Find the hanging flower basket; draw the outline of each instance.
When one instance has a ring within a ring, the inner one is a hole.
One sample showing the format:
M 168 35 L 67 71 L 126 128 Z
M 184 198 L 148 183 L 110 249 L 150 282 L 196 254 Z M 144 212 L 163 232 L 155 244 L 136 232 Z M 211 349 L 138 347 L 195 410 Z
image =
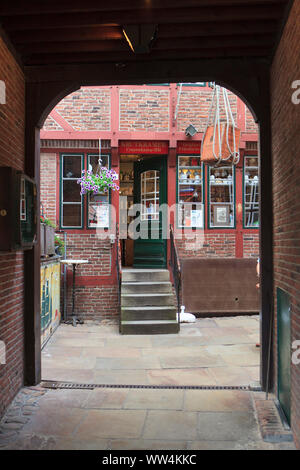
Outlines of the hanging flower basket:
M 101 167 L 95 174 L 90 170 L 82 170 L 82 176 L 76 182 L 81 185 L 81 195 L 88 193 L 96 195 L 106 193 L 110 190 L 119 190 L 119 185 L 114 181 L 118 180 L 118 174 L 114 170 L 110 170 L 105 167 Z

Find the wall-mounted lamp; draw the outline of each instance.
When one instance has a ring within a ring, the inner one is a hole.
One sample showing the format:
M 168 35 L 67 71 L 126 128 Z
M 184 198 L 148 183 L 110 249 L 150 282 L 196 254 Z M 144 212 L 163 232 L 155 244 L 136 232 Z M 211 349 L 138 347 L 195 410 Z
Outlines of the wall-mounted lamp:
M 198 132 L 196 128 L 191 124 L 186 128 L 185 133 L 185 135 L 189 137 L 192 137 Z
M 132 51 L 137 54 L 149 53 L 153 44 L 153 43 L 156 38 L 157 29 L 157 25 L 151 24 L 145 24 L 135 25 L 131 24 L 129 25 L 125 25 L 122 27 L 123 33 Z

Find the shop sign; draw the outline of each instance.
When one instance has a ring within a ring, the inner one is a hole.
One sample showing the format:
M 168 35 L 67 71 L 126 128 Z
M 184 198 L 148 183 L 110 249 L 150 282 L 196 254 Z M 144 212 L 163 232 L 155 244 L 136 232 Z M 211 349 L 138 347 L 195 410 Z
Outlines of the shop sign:
M 119 149 L 119 153 L 122 154 L 168 154 L 168 141 L 150 141 L 144 140 L 146 141 L 120 141 Z

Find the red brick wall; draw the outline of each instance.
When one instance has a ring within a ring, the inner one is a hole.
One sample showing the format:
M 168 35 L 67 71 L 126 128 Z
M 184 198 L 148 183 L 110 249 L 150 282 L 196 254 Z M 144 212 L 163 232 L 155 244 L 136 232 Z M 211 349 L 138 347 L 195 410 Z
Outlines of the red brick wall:
M 23 383 L 23 352 L 24 348 L 23 313 L 24 307 L 23 260 L 23 252 L 10 253 L 0 252 L 0 339 L 6 343 L 6 365 L 0 365 L 0 417 Z M 6 104 L 0 104 L 0 166 L 12 166 L 19 170 L 24 170 L 24 100 L 25 92 L 24 75 L 0 37 L 0 80 L 4 80 L 6 87 Z
M 105 131 L 110 130 L 110 88 L 90 87 L 83 87 L 67 96 L 55 107 L 55 111 L 70 125 L 77 131 L 82 131 L 86 130 L 90 131 L 95 130 L 100 130 Z M 46 130 L 61 130 L 60 128 L 56 129 L 56 125 L 48 118 L 45 123 L 43 129 Z
M 201 237 L 198 233 L 198 237 L 195 241 L 188 238 L 176 239 L 176 244 L 179 256 L 183 258 L 188 257 L 214 258 L 217 257 L 235 257 L 235 241 L 236 237 L 235 233 L 219 233 L 214 231 L 210 233 L 206 233 Z
M 40 159 L 41 168 L 40 173 L 40 196 L 42 204 L 42 211 L 45 217 L 49 218 L 53 223 L 56 223 L 56 195 L 57 173 L 57 153 L 47 153 L 41 152 Z
M 49 115 L 45 121 L 43 128 L 44 130 L 51 131 L 61 131 L 64 129 Z
M 85 320 L 98 322 L 99 320 L 110 319 L 117 319 L 119 314 L 118 303 L 118 288 L 116 285 L 106 286 L 101 285 L 97 286 L 76 286 L 75 303 L 75 312 L 78 317 Z M 67 315 L 69 316 L 72 311 L 72 304 L 71 285 L 69 285 L 67 297 L 68 298 L 67 305 Z
M 251 133 L 258 133 L 258 126 L 255 122 L 252 114 L 249 109 L 245 105 L 245 131 Z
M 246 258 L 255 258 L 259 257 L 259 235 L 258 231 L 253 233 L 244 233 L 243 236 L 243 257 Z
M 119 131 L 153 131 L 160 132 L 169 131 L 169 89 L 167 86 L 165 90 L 143 89 L 119 89 L 119 107 L 120 111 L 119 124 Z
M 206 126 L 211 104 L 212 93 L 212 89 L 208 89 L 200 87 L 193 87 L 193 88 L 182 86 L 182 90 L 180 95 L 178 108 L 177 121 L 177 131 L 185 131 L 189 124 L 193 124 L 199 132 L 203 132 Z M 232 112 L 235 120 L 237 115 L 237 96 L 228 91 L 229 100 L 232 108 Z M 223 98 L 221 95 L 220 102 L 221 118 L 225 118 L 225 114 L 224 107 Z
M 275 313 L 276 311 L 276 288 L 280 287 L 290 295 L 291 301 L 292 334 L 291 341 L 300 340 L 300 240 L 299 209 L 300 191 L 299 180 L 300 170 L 299 159 L 300 137 L 300 105 L 293 104 L 291 99 L 293 91 L 291 87 L 294 80 L 300 80 L 300 1 L 295 1 L 274 59 L 271 71 L 271 102 L 272 136 L 274 204 L 274 251 Z M 292 381 L 291 388 L 292 410 L 292 420 L 291 424 L 298 447 L 300 448 L 300 365 L 292 365 Z M 274 343 L 276 355 L 276 332 Z M 277 376 L 275 369 L 275 382 Z
M 116 246 L 111 244 L 109 240 L 100 240 L 94 232 L 87 233 L 80 231 L 76 233 L 67 232 L 67 257 L 75 259 L 88 259 L 89 263 L 77 267 L 76 274 L 76 293 L 75 297 L 76 307 L 76 313 L 86 320 L 100 320 L 118 315 L 118 295 L 117 282 L 115 278 L 115 258 L 112 253 Z M 67 285 L 67 315 L 69 316 L 72 311 L 72 284 L 73 280 L 71 268 L 68 268 Z

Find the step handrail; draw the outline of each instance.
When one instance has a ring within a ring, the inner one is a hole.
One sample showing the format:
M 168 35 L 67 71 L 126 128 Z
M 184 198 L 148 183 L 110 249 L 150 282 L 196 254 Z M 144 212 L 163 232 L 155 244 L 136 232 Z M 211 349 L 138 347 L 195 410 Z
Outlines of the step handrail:
M 174 286 L 176 293 L 178 318 L 179 316 L 180 309 L 181 303 L 181 269 L 180 260 L 177 249 L 175 241 L 174 230 L 173 226 L 170 223 L 170 259 L 169 264 L 172 270 Z
M 118 296 L 119 317 L 119 321 L 121 321 L 121 294 L 122 274 L 122 268 L 121 251 L 119 235 L 119 227 L 117 223 L 116 225 L 116 264 L 117 276 Z

